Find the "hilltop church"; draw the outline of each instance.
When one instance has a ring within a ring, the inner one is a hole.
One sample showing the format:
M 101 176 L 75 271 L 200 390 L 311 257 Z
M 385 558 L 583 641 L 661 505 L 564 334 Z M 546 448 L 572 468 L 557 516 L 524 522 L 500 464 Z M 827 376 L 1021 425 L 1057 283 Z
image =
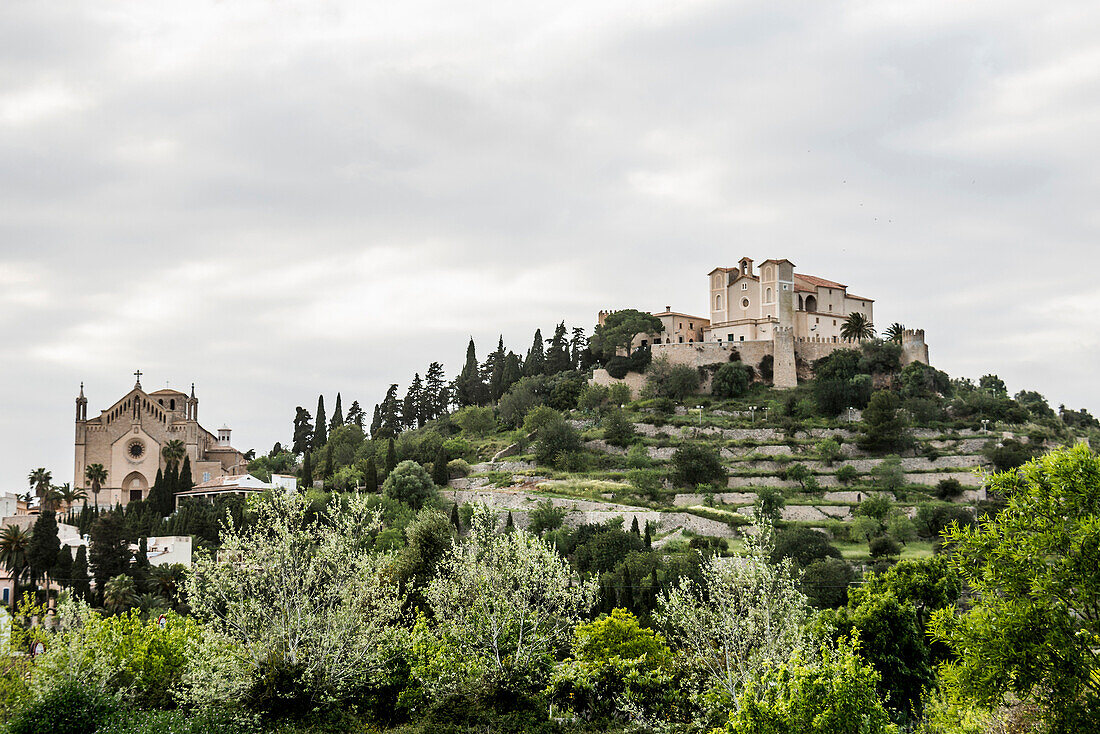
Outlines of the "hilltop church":
M 220 477 L 247 473 L 247 463 L 242 453 L 231 446 L 229 427 L 219 429 L 216 436 L 198 423 L 198 401 L 192 384 L 190 395 L 168 388 L 146 393 L 140 383 L 141 372 L 137 370 L 135 386 L 109 408 L 89 420 L 86 399 L 82 382 L 76 402 L 75 468 L 74 485 L 90 491 L 91 484 L 85 477 L 87 465 L 99 463 L 107 470 L 107 480 L 102 485 L 98 500 L 100 505 L 126 504 L 133 500 L 146 499 L 158 471 L 167 467 L 161 451 L 168 442 L 177 439 L 183 442 L 192 468 L 192 478 L 196 485 Z

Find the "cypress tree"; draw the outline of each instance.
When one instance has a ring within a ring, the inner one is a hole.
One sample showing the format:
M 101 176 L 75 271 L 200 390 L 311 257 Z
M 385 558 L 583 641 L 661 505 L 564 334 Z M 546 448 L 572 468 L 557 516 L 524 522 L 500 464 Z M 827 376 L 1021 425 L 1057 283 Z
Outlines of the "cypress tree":
M 301 472 L 300 480 L 302 485 L 305 490 L 310 490 L 313 486 L 313 476 L 311 460 L 311 453 L 307 451 L 304 456 Z
M 651 525 L 647 520 L 645 527 L 644 536 L 644 545 L 646 549 L 652 549 L 652 542 Z
M 330 447 L 326 447 L 325 452 L 325 456 L 321 479 L 331 479 L 334 473 L 333 456 L 333 452 Z
M 504 391 L 504 376 L 505 364 L 507 356 L 504 347 L 502 335 L 499 338 L 497 350 L 489 355 L 486 364 L 486 369 L 489 379 L 489 393 L 490 399 L 494 402 L 500 399 Z
M 327 442 L 327 429 L 326 418 L 323 395 L 319 395 L 316 416 L 316 420 L 313 438 L 313 450 L 318 449 Z
M 329 426 L 329 430 L 344 425 L 344 421 L 341 400 L 341 394 L 338 392 L 333 414 Z
M 514 532 L 515 528 L 513 516 L 511 511 L 508 511 L 507 517 L 505 525 L 504 532 L 509 533 Z
M 89 561 L 93 570 L 96 584 L 96 606 L 102 606 L 104 586 L 108 580 L 116 576 L 128 574 L 130 568 L 131 554 L 126 536 L 123 514 L 120 509 L 102 515 L 91 528 L 90 537 Z
M 520 380 L 523 375 L 523 369 L 522 362 L 519 356 L 513 352 L 509 351 L 505 357 L 503 363 L 500 391 L 501 396 L 507 393 L 511 386 Z
M 148 546 L 146 537 L 141 537 L 138 542 L 139 548 L 134 558 L 134 562 L 131 567 L 131 575 L 134 579 L 136 584 L 139 588 L 144 588 L 145 584 L 149 577 L 149 573 L 151 565 L 148 559 Z
M 185 455 L 177 482 L 176 493 L 184 492 L 188 491 L 194 487 L 193 475 L 189 455 Z M 173 497 L 173 504 L 172 509 L 174 512 L 175 506 L 175 502 Z
M 60 548 L 56 518 L 55 513 L 50 510 L 43 510 L 34 524 L 31 539 L 26 553 L 28 565 L 30 569 L 32 584 L 52 571 L 57 562 L 57 558 Z
M 85 601 L 90 601 L 91 596 L 90 591 L 90 581 L 88 571 L 87 551 L 86 546 L 80 545 L 77 549 L 75 558 L 72 564 L 72 570 L 70 575 L 71 581 L 71 587 L 75 597 Z
M 382 428 L 382 424 L 381 413 L 379 404 L 375 404 L 369 432 L 372 439 L 376 439 L 380 437 L 380 433 Z
M 435 484 L 441 487 L 447 487 L 449 478 L 447 465 L 448 461 L 447 454 L 442 445 L 440 445 L 435 458 L 432 469 L 432 479 Z
M 541 330 L 537 329 L 535 333 L 532 345 L 524 361 L 523 370 L 524 376 L 534 376 L 542 374 L 545 370 L 545 355 Z
M 479 364 L 476 357 L 476 349 L 472 337 L 468 344 L 465 364 L 461 372 L 455 381 L 455 398 L 458 405 L 463 407 L 473 405 L 479 405 L 485 402 L 485 386 L 483 382 Z
M 636 515 L 634 515 L 632 522 L 631 528 L 631 532 L 636 536 L 640 536 L 640 532 L 638 520 Z
M 394 439 L 390 438 L 388 441 L 385 472 L 387 478 L 397 464 L 397 459 Z
M 69 546 L 60 546 L 59 551 L 55 565 L 51 572 L 51 578 L 66 588 L 72 585 L 73 557 Z
M 462 531 L 461 522 L 457 502 L 453 502 L 450 514 L 450 523 L 454 526 L 457 533 L 461 533 Z
M 633 611 L 635 607 L 634 600 L 634 587 L 633 580 L 629 565 L 623 563 L 622 584 L 619 596 L 619 606 L 623 607 L 629 611 Z
M 364 474 L 364 484 L 370 493 L 378 492 L 378 475 L 374 457 L 372 456 L 367 459 Z

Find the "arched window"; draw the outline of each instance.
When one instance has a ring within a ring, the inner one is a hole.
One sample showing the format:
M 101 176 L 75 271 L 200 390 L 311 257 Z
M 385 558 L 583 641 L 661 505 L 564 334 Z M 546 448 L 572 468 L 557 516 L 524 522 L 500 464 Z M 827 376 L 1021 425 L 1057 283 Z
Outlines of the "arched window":
M 805 308 L 807 311 L 816 312 L 817 310 L 817 304 L 816 297 L 811 295 L 811 296 L 806 297 L 805 304 Z
M 170 409 L 174 411 L 175 409 L 175 401 L 176 400 L 172 399 L 170 401 Z
M 715 310 L 720 311 L 722 307 L 722 296 L 719 294 L 715 296 Z
M 773 299 L 772 296 L 772 292 L 771 288 L 767 288 L 765 294 L 765 303 L 771 303 Z
M 767 266 L 764 271 L 764 280 L 772 280 L 772 266 Z
M 800 294 L 798 300 L 798 310 L 804 310 L 804 303 L 803 298 Z

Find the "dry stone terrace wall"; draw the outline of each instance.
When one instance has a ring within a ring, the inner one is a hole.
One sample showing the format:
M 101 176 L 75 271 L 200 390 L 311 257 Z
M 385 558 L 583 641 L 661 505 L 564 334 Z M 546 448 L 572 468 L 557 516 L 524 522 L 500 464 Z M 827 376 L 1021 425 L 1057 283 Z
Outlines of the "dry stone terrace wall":
M 622 504 L 598 502 L 589 500 L 548 497 L 515 489 L 456 489 L 441 492 L 446 499 L 461 505 L 465 503 L 484 504 L 502 513 L 511 512 L 516 525 L 525 528 L 529 525 L 529 513 L 538 504 L 549 500 L 554 506 L 569 510 L 564 522 L 573 527 L 586 523 L 600 524 L 621 516 L 628 529 L 636 517 L 641 528 L 649 521 L 661 532 L 668 532 L 680 528 L 697 534 L 719 537 L 733 537 L 736 532 L 726 523 L 681 512 L 660 512 Z

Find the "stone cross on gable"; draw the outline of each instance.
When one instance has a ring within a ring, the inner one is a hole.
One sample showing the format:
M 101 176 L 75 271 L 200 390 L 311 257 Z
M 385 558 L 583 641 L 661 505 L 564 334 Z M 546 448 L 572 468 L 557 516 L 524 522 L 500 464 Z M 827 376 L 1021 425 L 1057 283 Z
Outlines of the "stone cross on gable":
M 136 384 L 135 386 L 139 388 L 141 387 L 140 380 L 141 375 L 143 374 L 140 369 L 136 370 L 134 374 L 137 379 L 136 380 Z

